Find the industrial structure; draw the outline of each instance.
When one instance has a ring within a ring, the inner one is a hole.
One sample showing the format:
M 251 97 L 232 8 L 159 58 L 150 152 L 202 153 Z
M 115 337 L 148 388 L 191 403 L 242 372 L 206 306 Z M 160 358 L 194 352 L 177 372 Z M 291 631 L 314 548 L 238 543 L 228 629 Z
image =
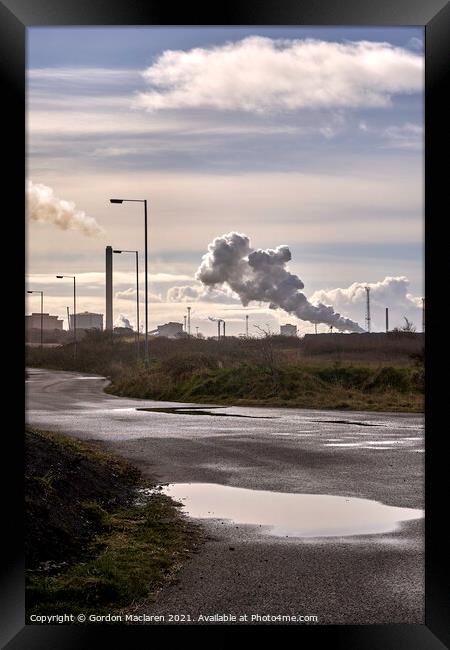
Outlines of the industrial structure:
M 286 324 L 284 325 L 280 325 L 280 335 L 287 336 L 297 336 L 297 326 L 293 324 Z
M 77 313 L 75 316 L 77 329 L 92 330 L 92 329 L 103 330 L 103 314 L 93 313 L 86 311 L 81 313 Z M 70 323 L 70 329 L 73 330 L 74 320 L 74 316 L 72 313 L 69 317 Z
M 371 331 L 371 325 L 370 304 L 370 287 L 366 286 L 365 288 L 366 292 L 366 318 L 365 316 L 366 324 L 366 328 L 368 333 L 372 332 Z
M 105 253 L 105 261 L 106 283 L 106 318 L 105 329 L 108 331 L 113 331 L 113 250 L 112 246 L 107 246 Z
M 124 336 L 130 336 L 134 334 L 134 330 L 131 327 L 118 326 L 114 327 L 113 332 L 115 335 Z
M 63 330 L 63 320 L 57 316 L 53 316 L 48 313 L 42 313 L 42 326 L 43 330 Z M 28 330 L 41 328 L 41 313 L 33 313 L 30 315 L 26 315 L 25 318 L 26 329 Z
M 176 322 L 170 322 L 165 324 L 156 326 L 158 327 L 148 333 L 153 336 L 172 338 L 180 338 L 183 334 L 183 324 Z

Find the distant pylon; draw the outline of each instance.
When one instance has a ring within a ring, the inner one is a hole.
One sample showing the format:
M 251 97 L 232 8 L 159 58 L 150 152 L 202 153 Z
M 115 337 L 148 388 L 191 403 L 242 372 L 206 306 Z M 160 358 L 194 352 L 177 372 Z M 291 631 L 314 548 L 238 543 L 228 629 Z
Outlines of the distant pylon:
M 370 287 L 365 287 L 366 292 L 367 296 L 366 301 L 366 319 L 365 317 L 366 323 L 366 328 L 368 333 L 372 332 L 371 331 L 371 326 L 370 305 Z

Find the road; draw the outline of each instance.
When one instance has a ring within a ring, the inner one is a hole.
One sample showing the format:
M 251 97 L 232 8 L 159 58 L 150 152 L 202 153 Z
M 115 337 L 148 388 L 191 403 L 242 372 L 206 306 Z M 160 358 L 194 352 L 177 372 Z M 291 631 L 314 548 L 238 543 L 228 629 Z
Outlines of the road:
M 140 467 L 144 474 L 161 483 L 210 483 L 261 491 L 265 499 L 268 492 L 330 495 L 368 499 L 403 508 L 423 508 L 424 490 L 423 417 L 419 415 L 271 408 L 217 407 L 121 398 L 103 393 L 107 381 L 101 377 L 32 369 L 27 382 L 27 422 L 44 429 L 59 430 L 83 439 L 101 440 L 114 451 Z M 402 522 L 397 529 L 377 534 L 359 534 L 336 537 L 276 537 L 254 522 L 250 526 L 217 519 L 201 519 L 207 537 L 199 552 L 192 555 L 180 571 L 176 581 L 159 592 L 156 602 L 147 603 L 141 611 L 150 614 L 183 614 L 195 622 L 200 614 L 317 615 L 319 624 L 424 623 L 424 567 L 423 518 Z M 184 412 L 155 412 L 141 409 L 182 407 Z

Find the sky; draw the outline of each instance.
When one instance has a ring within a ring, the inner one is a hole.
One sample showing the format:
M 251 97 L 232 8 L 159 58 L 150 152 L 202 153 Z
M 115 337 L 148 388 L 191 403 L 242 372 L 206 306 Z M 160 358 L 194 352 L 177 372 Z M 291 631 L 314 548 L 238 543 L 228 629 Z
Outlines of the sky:
M 104 246 L 140 251 L 140 286 L 144 286 L 142 203 L 109 204 L 109 197 L 147 198 L 149 210 L 150 329 L 169 321 L 182 322 L 190 304 L 192 328 L 213 336 L 217 326 L 208 317 L 225 318 L 229 335 L 243 333 L 247 313 L 252 334 L 258 325 L 276 332 L 281 323 L 296 323 L 301 334 L 314 331 L 314 325 L 265 302 L 251 301 L 245 308 L 227 284 L 207 288 L 194 278 L 211 241 L 232 231 L 248 236 L 252 250 L 288 246 L 292 257 L 285 268 L 301 279 L 308 301 L 325 304 L 364 327 L 366 286 L 371 286 L 373 330 L 384 330 L 385 307 L 390 307 L 390 327 L 401 326 L 405 315 L 420 329 L 423 288 L 423 229 L 424 207 L 423 172 L 423 28 L 169 27 L 29 28 L 27 43 L 27 288 L 45 291 L 45 311 L 66 318 L 66 306 L 72 306 L 72 284 L 55 275 L 77 275 L 77 310 L 105 313 Z M 118 325 L 126 318 L 135 326 L 135 271 L 133 255 L 114 255 L 114 318 Z M 39 295 L 27 299 L 27 313 L 39 310 Z M 317 331 L 329 331 L 325 323 Z

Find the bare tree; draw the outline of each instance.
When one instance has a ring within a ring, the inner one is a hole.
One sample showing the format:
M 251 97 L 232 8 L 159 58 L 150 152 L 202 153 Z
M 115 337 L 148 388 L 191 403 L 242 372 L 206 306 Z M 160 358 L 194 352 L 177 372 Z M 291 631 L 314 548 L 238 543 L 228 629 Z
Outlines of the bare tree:
M 273 343 L 273 333 L 267 323 L 266 326 L 267 330 L 257 325 L 253 326 L 263 335 L 258 341 L 258 348 L 261 354 L 265 366 L 274 386 L 278 388 L 279 382 L 279 372 L 275 350 Z
M 408 332 L 415 332 L 416 330 L 416 328 L 412 321 L 409 321 L 407 317 L 404 316 L 405 324 L 401 329 L 401 331 Z

